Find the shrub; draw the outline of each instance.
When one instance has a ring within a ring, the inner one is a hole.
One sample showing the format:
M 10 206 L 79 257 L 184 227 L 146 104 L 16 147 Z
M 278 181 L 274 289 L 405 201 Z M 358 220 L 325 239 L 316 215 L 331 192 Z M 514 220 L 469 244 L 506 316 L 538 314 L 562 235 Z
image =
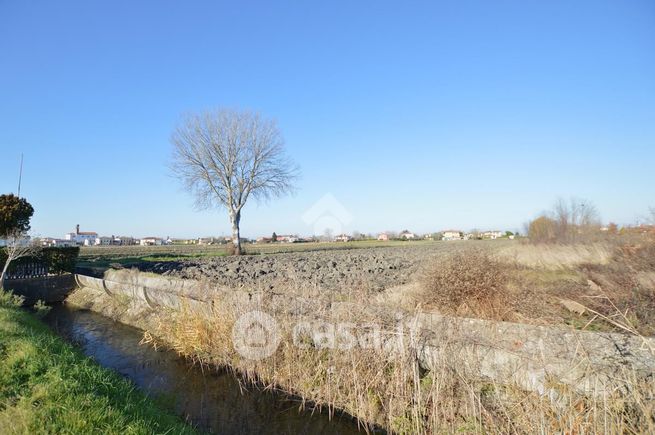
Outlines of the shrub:
M 23 296 L 14 295 L 12 291 L 5 291 L 0 288 L 0 307 L 21 307 L 25 301 Z
M 555 242 L 558 234 L 556 221 L 545 216 L 541 216 L 530 222 L 528 230 L 528 238 L 534 243 L 548 243 Z
M 64 247 L 62 248 L 47 248 L 43 249 L 41 258 L 45 261 L 49 268 L 49 272 L 53 274 L 74 273 L 80 249 L 79 247 Z
M 446 257 L 438 259 L 426 268 L 422 277 L 422 295 L 421 299 L 424 304 L 435 308 L 444 314 L 452 314 L 473 315 L 477 317 L 496 319 L 503 319 L 509 308 L 507 286 L 509 275 L 508 269 L 509 265 L 492 258 L 488 253 L 478 250 L 473 250 L 454 253 Z

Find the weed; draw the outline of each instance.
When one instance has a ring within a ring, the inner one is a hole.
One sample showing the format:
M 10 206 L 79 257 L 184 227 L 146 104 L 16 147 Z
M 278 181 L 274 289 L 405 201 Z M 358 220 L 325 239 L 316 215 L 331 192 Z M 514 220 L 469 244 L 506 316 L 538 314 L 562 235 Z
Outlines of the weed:
M 20 307 L 24 304 L 25 298 L 22 296 L 16 295 L 15 296 L 11 290 L 4 290 L 0 289 L 0 307 Z
M 39 300 L 34 304 L 33 308 L 37 317 L 44 317 L 51 309 L 51 307 L 46 304 L 43 300 Z

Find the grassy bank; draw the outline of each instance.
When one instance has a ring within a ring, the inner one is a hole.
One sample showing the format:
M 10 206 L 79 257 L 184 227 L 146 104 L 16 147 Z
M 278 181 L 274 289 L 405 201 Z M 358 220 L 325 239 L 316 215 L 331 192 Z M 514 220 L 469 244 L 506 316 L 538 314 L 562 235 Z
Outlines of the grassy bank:
M 195 433 L 193 429 L 171 414 L 158 408 L 128 381 L 117 374 L 100 366 L 54 334 L 32 314 L 11 304 L 8 298 L 0 294 L 0 434 L 65 433 L 148 434 L 155 433 L 179 434 L 186 433 Z

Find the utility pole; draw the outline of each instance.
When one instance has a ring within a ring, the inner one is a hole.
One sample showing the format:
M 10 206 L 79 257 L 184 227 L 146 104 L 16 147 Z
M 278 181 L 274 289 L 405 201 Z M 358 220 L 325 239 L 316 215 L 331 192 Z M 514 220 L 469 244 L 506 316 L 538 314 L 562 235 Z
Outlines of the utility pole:
M 20 167 L 18 185 L 18 190 L 17 194 L 18 198 L 20 198 L 21 184 L 22 180 L 23 162 L 23 153 L 21 153 Z

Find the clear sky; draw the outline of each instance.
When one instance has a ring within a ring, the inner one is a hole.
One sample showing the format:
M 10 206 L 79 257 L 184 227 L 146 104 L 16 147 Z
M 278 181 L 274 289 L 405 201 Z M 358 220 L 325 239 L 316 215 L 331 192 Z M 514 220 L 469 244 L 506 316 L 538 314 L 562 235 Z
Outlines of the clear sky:
M 353 218 L 343 229 L 364 232 L 409 229 L 420 233 L 448 228 L 513 229 L 550 206 L 557 197 L 573 195 L 593 200 L 605 221 L 633 222 L 655 204 L 655 3 L 651 0 L 617 1 L 431 1 L 427 2 L 337 1 L 256 2 L 244 1 L 0 1 L 0 191 L 16 191 L 20 153 L 26 154 L 22 194 L 35 205 L 34 234 L 60 237 L 79 223 L 82 229 L 117 235 L 188 237 L 229 233 L 227 214 L 221 210 L 196 212 L 191 198 L 169 174 L 166 165 L 171 153 L 170 134 L 182 113 L 224 106 L 257 110 L 278 120 L 290 153 L 303 171 L 297 195 L 245 208 L 241 233 L 247 236 L 313 232 L 301 216 L 326 194 L 331 193 Z

